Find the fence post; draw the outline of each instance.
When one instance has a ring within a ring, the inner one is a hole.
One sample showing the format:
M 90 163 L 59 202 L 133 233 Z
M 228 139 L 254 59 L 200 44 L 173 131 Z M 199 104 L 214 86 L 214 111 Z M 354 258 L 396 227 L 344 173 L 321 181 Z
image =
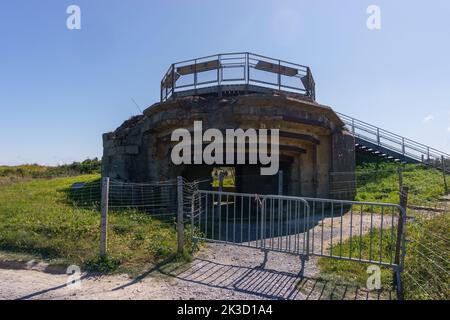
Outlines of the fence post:
M 183 203 L 183 179 L 180 175 L 177 178 L 177 200 L 178 204 L 177 215 L 177 228 L 178 246 L 178 250 L 177 250 L 179 254 L 182 254 L 184 250 L 184 224 Z
M 101 226 L 100 243 L 100 255 L 104 257 L 107 253 L 107 239 L 108 217 L 109 195 L 109 177 L 102 177 L 102 187 L 101 194 L 102 192 L 101 203 L 101 223 L 100 228 Z
M 195 236 L 195 227 L 194 229 L 195 223 L 195 197 L 196 193 L 198 190 L 198 188 L 196 188 L 196 189 L 193 193 L 191 199 L 191 238 L 192 242 L 191 253 L 193 253 L 197 244 L 197 240 Z
M 406 227 L 406 214 L 408 198 L 408 194 L 409 188 L 406 186 L 402 186 L 400 193 L 400 206 L 404 209 L 400 211 L 400 215 L 398 220 L 397 231 L 397 237 L 395 253 L 395 258 L 394 262 L 397 266 L 397 267 L 394 273 L 394 277 L 397 289 L 397 296 L 399 300 L 403 300 L 403 288 L 401 282 L 401 277 L 400 272 L 403 271 L 403 262 L 405 250 L 405 234 L 404 230 Z
M 443 155 L 441 155 L 441 159 L 442 165 L 443 175 L 445 191 L 446 195 L 448 192 L 448 187 L 446 179 L 446 172 L 445 159 Z
M 281 170 L 279 170 L 278 175 L 278 195 L 283 195 L 283 171 Z

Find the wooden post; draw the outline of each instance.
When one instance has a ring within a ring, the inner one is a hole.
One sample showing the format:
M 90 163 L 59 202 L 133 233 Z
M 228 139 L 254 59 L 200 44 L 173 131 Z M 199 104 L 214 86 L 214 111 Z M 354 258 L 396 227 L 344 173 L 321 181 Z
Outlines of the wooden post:
M 180 175 L 177 178 L 177 200 L 178 204 L 177 217 L 177 228 L 178 246 L 177 250 L 179 254 L 182 254 L 184 250 L 184 224 L 183 203 L 183 179 Z
M 101 194 L 102 192 L 101 203 L 101 223 L 100 228 L 101 226 L 100 245 L 100 255 L 104 257 L 107 253 L 107 233 L 108 223 L 109 189 L 109 177 L 103 177 L 102 180 L 102 187 Z
M 395 256 L 394 263 L 398 266 L 394 273 L 394 277 L 397 289 L 397 294 L 398 300 L 403 300 L 403 289 L 401 283 L 400 272 L 403 266 L 403 261 L 405 246 L 404 232 L 406 219 L 407 206 L 408 198 L 408 194 L 409 188 L 403 185 L 400 194 L 400 206 L 404 209 L 400 213 L 398 221 L 397 230 L 397 238 L 395 252 Z
M 448 194 L 448 187 L 446 179 L 446 170 L 445 159 L 443 155 L 442 154 L 441 158 L 443 174 L 444 183 L 445 193 Z
M 281 170 L 279 170 L 278 175 L 278 195 L 283 195 L 283 171 Z

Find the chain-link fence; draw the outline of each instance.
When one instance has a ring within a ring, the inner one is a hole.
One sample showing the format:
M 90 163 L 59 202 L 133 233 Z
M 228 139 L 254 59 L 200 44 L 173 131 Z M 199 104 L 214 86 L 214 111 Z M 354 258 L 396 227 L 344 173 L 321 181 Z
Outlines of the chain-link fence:
M 405 259 L 405 271 L 403 275 L 405 286 L 405 296 L 409 299 L 439 299 L 446 300 L 450 299 L 450 239 L 448 236 L 450 229 L 450 212 L 448 206 L 436 211 L 422 210 L 412 209 L 408 210 L 408 221 L 406 230 L 407 244 L 407 255 Z
M 190 182 L 180 177 L 170 180 L 144 183 L 126 182 L 105 177 L 100 180 L 87 183 L 81 182 L 73 184 L 67 193 L 67 201 L 76 207 L 93 209 L 101 212 L 100 226 L 101 230 L 100 239 L 100 255 L 105 255 L 108 250 L 108 244 L 116 238 L 108 238 L 108 234 L 120 234 L 129 233 L 133 237 L 142 238 L 146 235 L 139 234 L 150 228 L 152 218 L 156 229 L 160 223 L 172 225 L 177 236 L 172 242 L 178 242 L 178 251 L 182 252 L 185 246 L 184 239 L 184 230 L 185 222 L 189 221 L 191 210 L 192 196 L 198 189 L 199 181 Z M 120 247 L 119 243 L 115 243 L 113 247 Z M 156 244 L 161 239 L 153 239 Z M 148 245 L 152 247 L 153 243 Z

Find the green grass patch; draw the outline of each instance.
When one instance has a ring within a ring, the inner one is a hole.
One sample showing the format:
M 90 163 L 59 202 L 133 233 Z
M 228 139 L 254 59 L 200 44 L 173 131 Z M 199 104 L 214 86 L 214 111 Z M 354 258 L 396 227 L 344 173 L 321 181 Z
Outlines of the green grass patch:
M 92 159 L 87 159 L 81 162 L 74 162 L 70 164 L 65 164 L 57 166 L 43 166 L 36 164 L 30 164 L 15 166 L 0 166 L 0 186 L 3 185 L 25 180 L 36 179 L 48 179 L 56 177 L 73 176 L 79 175 L 100 173 L 101 167 L 101 161 L 96 158 Z
M 389 263 L 395 259 L 392 255 L 395 251 L 396 234 L 397 232 L 396 228 L 383 229 L 383 235 L 381 236 L 380 229 L 374 229 L 372 234 L 353 236 L 352 238 L 342 242 L 342 246 L 339 244 L 333 245 L 330 250 L 334 256 L 350 257 L 354 259 L 359 259 L 379 261 L 381 256 L 381 262 Z M 332 258 L 320 258 L 318 263 L 323 276 L 339 278 L 355 285 L 366 286 L 366 282 L 368 277 L 367 268 L 370 264 L 346 260 L 340 260 Z M 381 281 L 384 290 L 392 287 L 392 269 L 381 266 Z M 382 245 L 380 249 L 380 242 Z
M 399 176 L 397 172 L 398 164 L 386 162 L 378 163 L 369 162 L 358 165 L 356 169 L 356 175 L 357 193 L 355 199 L 357 201 L 376 202 L 395 203 L 399 203 Z M 430 205 L 435 203 L 445 192 L 443 173 L 436 169 L 424 165 L 410 164 L 402 165 L 403 185 L 409 187 L 408 203 L 418 205 Z M 448 179 L 450 182 L 450 175 Z
M 100 223 L 100 212 L 94 207 L 82 208 L 75 206 L 68 191 L 73 183 L 82 181 L 89 184 L 98 182 L 99 174 L 62 178 L 58 178 L 47 180 L 37 179 L 8 185 L 0 187 L 0 250 L 11 252 L 31 254 L 42 259 L 63 261 L 69 264 L 77 264 L 87 269 L 106 272 L 117 271 L 132 273 L 140 272 L 147 267 L 176 254 L 176 229 L 173 221 L 164 221 L 153 218 L 146 213 L 136 210 L 110 211 L 109 218 L 108 243 L 108 257 L 104 259 L 99 259 Z
M 415 241 L 407 244 L 403 282 L 406 299 L 449 299 L 449 265 L 448 238 L 450 222 L 448 213 L 437 215 L 431 219 L 421 219 L 417 218 L 416 222 L 409 222 L 407 228 L 407 239 Z M 357 156 L 356 179 L 357 192 L 354 200 L 368 202 L 399 203 L 399 177 L 398 172 L 399 164 L 383 161 L 373 157 L 366 157 Z M 410 164 L 400 166 L 403 178 L 403 185 L 409 187 L 408 204 L 414 205 L 434 207 L 445 193 L 443 172 L 424 165 Z M 372 251 L 372 257 L 379 257 L 381 251 L 384 262 L 390 262 L 390 253 L 394 251 L 392 247 L 391 229 L 384 229 L 383 234 L 383 245 L 380 251 L 380 234 L 379 229 L 362 237 L 356 236 L 343 242 L 342 247 L 342 256 L 351 256 L 368 260 Z M 367 270 L 368 264 L 351 261 L 346 261 L 327 258 L 319 258 L 319 265 L 322 276 L 335 278 L 365 287 L 368 276 Z M 383 289 L 389 289 L 393 285 L 392 269 L 381 267 L 381 276 Z M 334 255 L 339 255 L 340 245 L 335 245 L 331 248 Z M 379 213 L 380 209 L 363 206 L 363 210 L 372 210 Z M 370 238 L 375 246 L 370 251 Z M 350 253 L 350 242 L 352 242 L 352 249 Z M 394 235 L 398 232 L 394 229 Z
M 450 296 L 450 279 L 448 275 L 450 271 L 448 240 L 450 217 L 448 213 L 439 215 L 429 219 L 418 219 L 414 222 L 407 223 L 407 239 L 413 241 L 407 243 L 405 261 L 405 270 L 402 276 L 402 280 L 406 299 L 439 299 L 448 300 Z M 369 264 L 365 264 L 353 261 L 346 261 L 327 258 L 320 258 L 318 263 L 321 271 L 321 275 L 327 277 L 334 277 L 343 281 L 348 281 L 356 285 L 365 286 L 368 277 L 367 268 Z M 361 257 L 368 260 L 370 256 L 370 238 L 375 245 L 372 248 L 372 257 L 378 260 L 380 253 L 380 233 L 377 229 L 372 235 L 368 234 L 360 238 L 356 236 L 343 242 L 342 256 L 348 257 L 350 253 L 350 241 L 352 241 L 352 256 L 357 259 Z M 383 244 L 381 248 L 382 261 L 390 262 L 390 252 L 395 252 L 391 246 L 391 229 L 384 229 L 383 234 Z M 392 288 L 393 280 L 392 269 L 381 267 L 381 282 L 384 289 Z M 335 244 L 332 249 L 335 255 L 339 254 L 340 246 Z M 397 233 L 396 228 L 394 228 L 394 235 Z
M 407 237 L 410 241 L 407 245 L 407 253 L 405 259 L 405 273 L 403 277 L 406 297 L 410 299 L 433 299 L 450 300 L 450 254 L 449 250 L 450 218 L 449 212 L 429 218 L 417 218 L 415 221 L 408 224 L 407 233 Z

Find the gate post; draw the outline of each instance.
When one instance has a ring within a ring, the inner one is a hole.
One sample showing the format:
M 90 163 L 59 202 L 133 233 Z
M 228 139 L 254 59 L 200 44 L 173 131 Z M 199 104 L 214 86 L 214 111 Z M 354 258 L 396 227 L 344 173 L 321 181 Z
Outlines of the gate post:
M 177 200 L 178 204 L 177 211 L 177 235 L 178 245 L 177 250 L 178 254 L 182 254 L 184 250 L 184 224 L 183 203 L 183 179 L 180 175 L 177 178 Z
M 101 230 L 100 239 L 100 256 L 105 256 L 107 252 L 107 237 L 108 217 L 109 195 L 109 177 L 104 177 L 102 178 L 101 201 L 101 221 L 100 226 Z
M 198 246 L 198 239 L 195 234 L 195 198 L 198 191 L 197 189 L 192 195 L 191 202 L 191 239 L 192 243 L 191 250 L 191 254 L 193 254 L 195 250 Z M 199 209 L 200 213 L 201 211 L 201 206 Z M 201 218 L 200 216 L 199 219 Z
M 398 300 L 403 300 L 403 289 L 401 281 L 401 271 L 403 271 L 403 266 L 405 250 L 405 238 L 406 218 L 408 195 L 409 188 L 406 186 L 402 186 L 400 193 L 400 205 L 402 208 L 400 212 L 397 229 L 397 237 L 394 263 L 397 265 L 396 269 L 394 273 L 394 277 L 397 289 L 397 296 Z

